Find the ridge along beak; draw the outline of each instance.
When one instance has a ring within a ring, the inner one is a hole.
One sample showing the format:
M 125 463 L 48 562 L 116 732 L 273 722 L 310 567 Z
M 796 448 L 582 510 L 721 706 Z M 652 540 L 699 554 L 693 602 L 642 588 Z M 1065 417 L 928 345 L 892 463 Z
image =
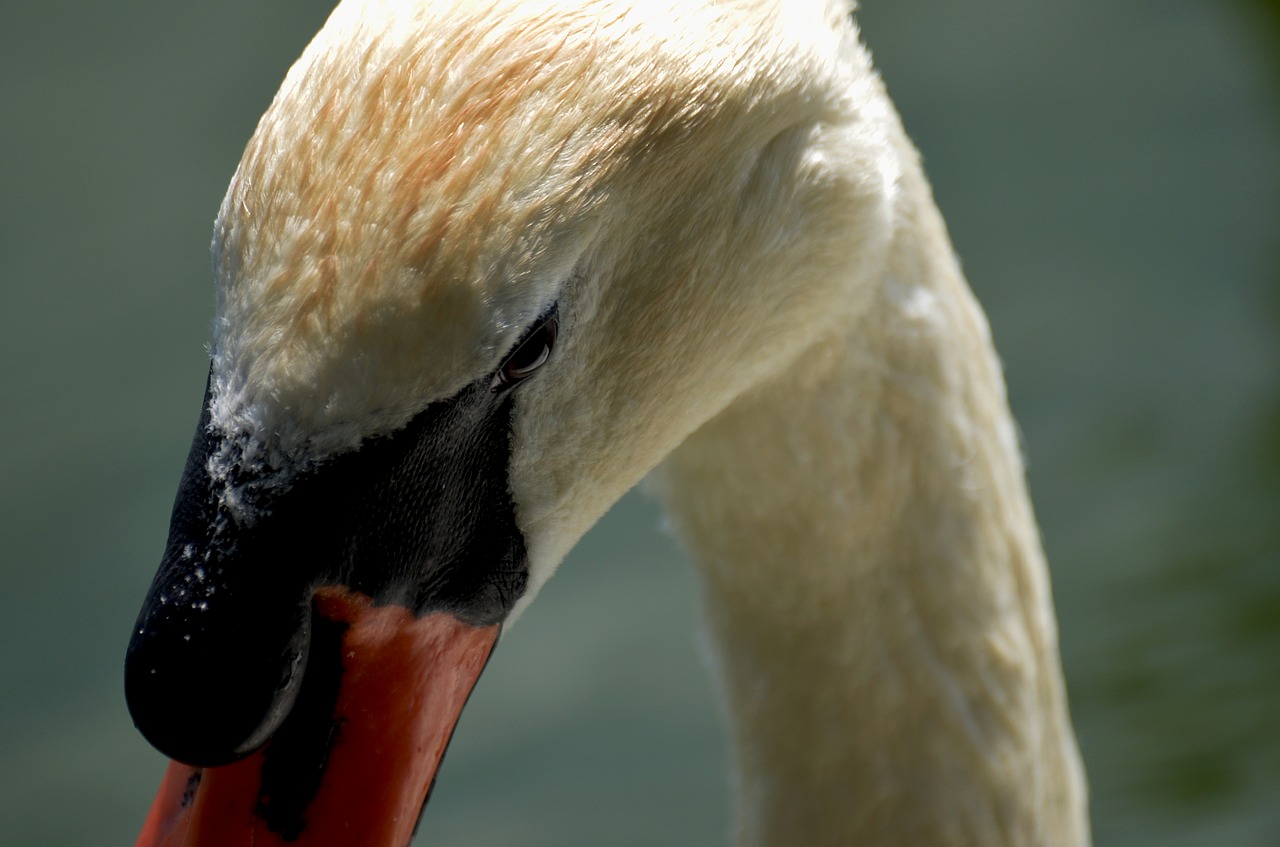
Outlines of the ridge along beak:
M 401 429 L 289 474 L 284 481 L 242 459 L 244 448 L 211 424 L 210 389 L 175 502 L 166 549 L 132 635 L 125 663 L 125 695 L 135 726 L 172 761 L 142 831 L 137 847 L 403 847 L 410 841 L 454 726 L 497 640 L 503 622 L 526 588 L 528 564 L 507 482 L 512 394 L 491 392 L 487 377 L 426 408 Z
M 500 625 L 473 627 L 442 611 L 417 619 L 403 606 L 374 606 L 368 598 L 342 589 L 323 588 L 314 597 L 313 658 L 290 715 L 263 749 L 238 763 L 208 769 L 171 762 L 144 826 L 136 847 L 340 847 L 409 844 L 458 717 L 497 640 Z

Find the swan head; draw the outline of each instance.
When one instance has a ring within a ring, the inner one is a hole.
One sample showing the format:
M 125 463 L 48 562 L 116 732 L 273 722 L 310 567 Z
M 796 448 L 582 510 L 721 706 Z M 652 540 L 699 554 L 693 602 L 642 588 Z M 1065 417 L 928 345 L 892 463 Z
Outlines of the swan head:
M 861 271 L 881 264 L 888 244 L 897 159 L 884 131 L 888 110 L 842 4 L 510 0 L 502 3 L 348 2 L 342 3 L 290 73 L 249 143 L 214 226 L 216 305 L 206 402 L 175 507 L 167 549 L 130 644 L 125 686 L 136 724 L 157 747 L 177 761 L 140 843 L 184 843 L 173 832 L 196 832 L 201 799 L 239 768 L 250 776 L 243 802 L 260 838 L 310 838 L 333 763 L 395 737 L 361 736 L 348 689 L 358 679 L 406 675 L 411 700 L 428 703 L 425 770 L 377 777 L 420 806 L 454 721 L 503 623 L 517 615 L 596 519 L 703 422 L 848 320 L 862 306 Z M 360 843 L 405 843 L 416 807 L 385 837 Z M 274 772 L 315 782 L 296 800 Z

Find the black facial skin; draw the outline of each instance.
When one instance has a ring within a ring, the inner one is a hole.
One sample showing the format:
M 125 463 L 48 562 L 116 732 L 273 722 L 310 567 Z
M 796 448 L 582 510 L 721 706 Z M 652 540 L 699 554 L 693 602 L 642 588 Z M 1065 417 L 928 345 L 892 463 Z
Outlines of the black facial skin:
M 235 480 L 254 517 L 239 523 L 218 502 L 219 489 L 205 468 L 221 446 L 210 426 L 209 389 L 175 504 L 166 549 L 134 630 L 126 658 L 126 697 L 133 720 L 148 741 L 168 757 L 199 768 L 236 762 L 264 744 L 284 722 L 297 698 L 312 644 L 312 594 L 321 586 L 342 585 L 372 597 L 377 604 L 401 604 L 419 615 L 443 611 L 477 627 L 500 624 L 526 589 L 528 572 L 524 539 L 517 528 L 507 478 L 514 393 L 491 374 L 423 410 L 404 428 L 304 471 L 281 490 L 250 478 Z M 522 346 L 554 334 L 554 312 L 537 323 L 504 365 L 527 353 Z

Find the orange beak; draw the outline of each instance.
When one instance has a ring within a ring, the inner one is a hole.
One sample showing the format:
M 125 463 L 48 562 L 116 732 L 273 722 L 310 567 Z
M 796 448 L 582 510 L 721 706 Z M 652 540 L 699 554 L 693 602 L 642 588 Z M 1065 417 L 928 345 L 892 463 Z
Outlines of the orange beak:
M 497 640 L 501 625 L 474 628 L 441 611 L 418 618 L 401 606 L 375 606 L 367 596 L 343 589 L 323 588 L 313 599 L 318 630 L 329 634 L 313 641 L 313 661 L 308 667 L 296 706 L 270 742 L 247 759 L 222 767 L 202 768 L 171 762 L 137 842 L 138 847 L 405 847 L 412 837 L 457 719 Z

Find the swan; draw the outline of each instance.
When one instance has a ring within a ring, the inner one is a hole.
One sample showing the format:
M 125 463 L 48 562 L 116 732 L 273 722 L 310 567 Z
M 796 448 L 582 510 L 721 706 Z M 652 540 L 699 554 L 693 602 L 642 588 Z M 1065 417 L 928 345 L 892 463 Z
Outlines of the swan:
M 916 154 L 861 42 L 849 0 L 343 0 L 293 68 L 251 138 L 214 225 L 215 312 L 207 390 L 160 565 L 131 637 L 124 680 L 133 721 L 171 760 L 138 845 L 407 845 L 455 722 L 502 629 L 527 606 L 577 539 L 624 493 L 646 477 L 699 568 L 708 631 L 732 736 L 737 842 L 742 845 L 1086 845 L 1089 841 L 1085 780 L 1066 705 L 1048 578 L 1002 378 L 985 318 L 966 285 Z

